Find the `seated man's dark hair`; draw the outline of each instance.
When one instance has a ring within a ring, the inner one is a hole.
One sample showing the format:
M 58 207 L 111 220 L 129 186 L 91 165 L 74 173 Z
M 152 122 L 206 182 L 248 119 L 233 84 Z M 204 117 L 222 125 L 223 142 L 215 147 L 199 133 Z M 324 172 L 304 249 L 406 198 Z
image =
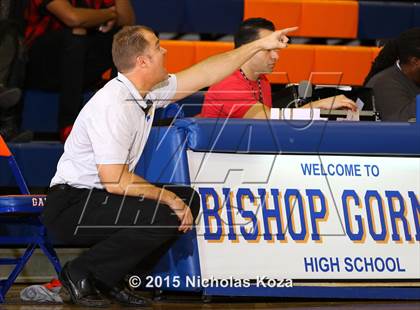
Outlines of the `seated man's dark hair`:
M 411 57 L 420 58 L 420 27 L 416 27 L 408 30 L 400 34 L 397 40 L 397 45 L 399 58 L 400 62 L 404 64 L 408 62 Z
M 420 27 L 416 27 L 403 32 L 397 38 L 389 40 L 384 46 L 376 58 L 373 63 L 370 71 L 364 81 L 364 85 L 375 75 L 385 69 L 395 64 L 396 60 L 399 59 L 402 64 L 408 63 L 409 59 L 412 57 L 420 58 Z
M 240 47 L 240 46 L 254 41 L 258 38 L 259 30 L 264 29 L 272 31 L 275 31 L 275 27 L 273 23 L 267 19 L 261 18 L 250 18 L 243 21 L 240 26 L 238 31 L 234 37 L 235 48 Z
M 378 73 L 387 68 L 395 64 L 396 60 L 398 59 L 398 55 L 397 40 L 395 39 L 390 39 L 384 45 L 372 64 L 371 68 L 363 84 L 366 85 L 371 78 Z

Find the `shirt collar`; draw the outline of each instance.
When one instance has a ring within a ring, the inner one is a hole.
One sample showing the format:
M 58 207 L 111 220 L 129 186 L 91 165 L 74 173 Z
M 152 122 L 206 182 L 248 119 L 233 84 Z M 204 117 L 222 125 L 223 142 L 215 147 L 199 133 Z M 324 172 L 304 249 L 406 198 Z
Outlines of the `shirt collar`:
M 400 61 L 399 58 L 396 62 L 396 65 L 398 69 L 402 72 L 402 70 L 400 65 Z
M 138 104 L 144 108 L 147 108 L 146 100 L 148 99 L 142 97 L 134 85 L 126 76 L 119 72 L 118 71 L 117 80 L 121 82 L 126 86 L 133 98 L 134 99 L 135 99 Z
M 237 78 L 243 79 L 243 77 L 239 69 L 235 71 L 234 74 Z M 259 76 L 260 79 L 263 80 L 268 80 L 265 74 L 261 73 Z M 257 84 L 257 80 L 255 81 L 247 80 L 251 83 L 253 83 Z

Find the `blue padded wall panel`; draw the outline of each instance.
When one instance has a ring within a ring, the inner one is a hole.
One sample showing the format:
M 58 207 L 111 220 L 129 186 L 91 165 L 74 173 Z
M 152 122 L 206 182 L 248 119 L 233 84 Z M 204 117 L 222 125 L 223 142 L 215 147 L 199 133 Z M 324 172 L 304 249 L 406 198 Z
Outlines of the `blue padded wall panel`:
M 183 99 L 178 101 L 177 103 L 181 110 L 184 117 L 193 117 L 201 113 L 202 106 L 204 101 L 204 98 L 206 91 L 199 91 Z
M 413 6 L 413 20 L 412 27 L 420 27 L 420 2 L 415 2 Z
M 202 33 L 210 33 L 233 34 L 237 31 L 240 24 L 243 18 L 244 6 L 244 0 L 212 0 L 208 1 L 198 0 L 186 0 L 186 19 L 187 21 L 184 30 L 185 32 Z
M 135 170 L 135 172 L 142 176 L 150 182 L 159 183 L 166 183 L 189 184 L 189 178 L 188 165 L 185 150 L 184 148 L 186 143 L 184 131 L 174 127 L 153 127 L 143 153 Z
M 175 276 L 179 276 L 180 284 L 179 288 L 173 287 L 172 282 L 168 287 L 164 280 L 162 288 L 163 289 L 178 291 L 200 291 L 200 287 L 194 287 L 186 285 L 185 280 L 187 276 L 196 278 L 201 275 L 200 268 L 198 248 L 195 229 L 185 234 L 182 234 L 180 237 L 171 248 L 159 262 L 154 269 L 153 274 L 156 276 L 160 276 L 163 278 L 169 274 L 173 280 Z
M 417 122 L 420 122 L 420 95 L 417 95 L 416 98 L 416 118 Z
M 268 153 L 294 153 L 317 154 L 344 154 L 383 155 L 420 156 L 420 144 L 412 141 L 420 141 L 420 123 L 376 122 L 333 122 L 315 121 L 311 122 L 305 121 L 278 121 L 223 119 L 191 119 L 176 120 L 176 126 L 185 128 L 187 134 L 188 148 L 197 151 L 233 152 Z M 380 137 L 387 137 L 387 141 L 392 141 L 392 143 L 384 143 Z
M 49 143 L 35 142 L 30 143 L 10 143 L 9 146 L 22 172 L 28 187 L 48 187 L 52 178 L 55 174 L 58 161 L 63 152 L 63 144 L 56 142 Z M 0 186 L 16 187 L 16 184 L 10 169 L 5 159 L 0 159 Z
M 51 92 L 36 90 L 27 90 L 24 94 L 24 105 L 22 115 L 22 122 L 21 126 L 23 130 L 31 130 L 35 132 L 49 133 L 58 131 L 59 94 L 56 92 Z M 85 103 L 93 96 L 94 92 L 86 92 L 83 99 Z
M 243 0 L 214 0 L 208 1 L 186 0 L 144 0 L 142 1 L 134 1 L 132 2 L 136 15 L 136 23 L 148 26 L 158 32 L 184 32 L 207 33 L 219 33 L 232 34 L 236 32 L 238 26 L 242 20 L 244 7 Z
M 150 182 L 164 183 L 189 184 L 189 176 L 185 145 L 185 132 L 175 127 L 153 127 L 144 151 L 136 168 L 135 172 L 141 175 Z M 178 275 L 181 282 L 180 287 L 176 288 L 166 287 L 164 280 L 162 288 L 174 290 L 189 291 L 196 291 L 196 288 L 188 287 L 183 282 L 187 275 L 192 276 L 200 276 L 200 271 L 199 264 L 198 249 L 195 230 L 182 235 L 157 264 L 153 273 L 163 277 L 170 275 L 171 279 Z
M 181 32 L 184 21 L 184 12 L 185 0 L 145 0 L 139 1 L 137 0 L 132 2 L 136 17 L 136 24 L 143 25 L 150 27 L 157 32 Z
M 34 90 L 27 90 L 24 95 L 24 104 L 22 120 L 22 124 L 21 126 L 23 130 L 31 130 L 35 132 L 48 133 L 55 133 L 59 131 L 58 124 L 59 98 L 59 94 L 55 92 L 50 92 Z M 176 104 L 172 104 L 163 109 L 156 109 L 155 120 L 157 120 L 172 117 L 183 118 L 184 114 Z M 84 101 L 85 103 L 95 94 L 92 92 L 86 92 L 84 95 Z
M 184 131 L 173 127 L 153 127 L 148 141 L 143 154 L 135 171 L 152 182 L 187 184 L 189 183 L 188 167 L 184 150 L 185 138 Z M 50 182 L 56 171 L 57 163 L 63 152 L 63 144 L 56 142 L 47 143 L 37 142 L 23 143 L 18 144 L 10 143 L 9 145 L 21 169 L 27 183 L 29 187 L 45 187 L 49 186 Z M 0 162 L 0 186 L 14 187 L 16 184 L 6 160 L 2 159 Z
M 58 132 L 58 111 L 59 107 L 58 100 L 58 93 L 33 90 L 27 90 L 24 95 L 24 105 L 22 117 L 22 129 L 27 130 L 31 130 L 37 132 Z
M 19 186 L 16 183 L 9 165 L 6 158 L 0 158 L 0 186 L 15 187 Z
M 391 38 L 397 36 L 403 31 L 413 27 L 414 11 L 414 3 L 406 2 L 396 2 L 374 1 L 359 1 L 359 21 L 358 38 L 363 39 L 372 39 Z

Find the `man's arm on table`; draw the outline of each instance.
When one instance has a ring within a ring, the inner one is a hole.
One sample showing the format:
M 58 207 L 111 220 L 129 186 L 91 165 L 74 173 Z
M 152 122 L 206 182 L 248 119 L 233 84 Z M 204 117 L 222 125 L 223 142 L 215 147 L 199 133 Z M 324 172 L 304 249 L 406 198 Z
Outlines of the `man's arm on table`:
M 339 96 L 330 97 L 326 98 L 306 104 L 300 108 L 315 108 L 327 110 L 332 110 L 343 109 L 356 111 L 357 107 L 353 101 L 343 95 L 337 95 Z M 243 118 L 250 119 L 270 119 L 271 109 L 263 104 L 257 101 L 247 112 Z
M 193 220 L 192 214 L 190 208 L 184 202 L 184 201 L 172 192 L 166 189 L 157 187 L 147 181 L 143 178 L 133 173 L 128 171 L 128 165 L 124 164 L 102 164 L 97 166 L 101 182 L 104 186 L 107 192 L 118 195 L 138 197 L 142 197 L 160 202 L 169 206 L 177 215 L 181 222 L 179 230 L 183 232 L 186 232 L 192 228 Z
M 285 36 L 290 32 L 295 31 L 298 27 L 294 27 L 277 31 L 270 35 L 242 46 L 236 49 L 210 57 L 203 61 L 187 69 L 176 74 L 177 80 L 177 91 L 175 97 L 171 100 L 177 101 L 203 88 L 214 84 L 220 81 L 232 73 L 259 51 L 264 50 L 284 48 L 287 46 L 288 38 Z

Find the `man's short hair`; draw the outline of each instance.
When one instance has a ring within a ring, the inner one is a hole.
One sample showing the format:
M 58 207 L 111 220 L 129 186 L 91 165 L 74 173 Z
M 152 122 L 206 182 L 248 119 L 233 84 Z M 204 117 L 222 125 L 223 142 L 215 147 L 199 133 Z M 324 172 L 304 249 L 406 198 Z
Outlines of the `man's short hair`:
M 275 31 L 275 27 L 273 23 L 265 18 L 250 18 L 243 21 L 240 26 L 238 31 L 234 37 L 235 49 L 243 45 L 254 41 L 259 38 L 259 30 L 263 29 L 273 31 Z
M 409 59 L 412 57 L 420 58 L 420 27 L 416 27 L 407 30 L 400 34 L 397 40 L 398 55 L 400 62 L 404 64 L 408 63 Z
M 119 72 L 124 72 L 128 71 L 134 67 L 137 56 L 143 54 L 148 47 L 149 43 L 144 36 L 145 31 L 153 32 L 153 30 L 145 26 L 135 25 L 137 26 L 126 26 L 121 29 L 118 33 L 116 33 L 113 39 L 112 50 L 112 55 L 113 61 L 116 67 Z

